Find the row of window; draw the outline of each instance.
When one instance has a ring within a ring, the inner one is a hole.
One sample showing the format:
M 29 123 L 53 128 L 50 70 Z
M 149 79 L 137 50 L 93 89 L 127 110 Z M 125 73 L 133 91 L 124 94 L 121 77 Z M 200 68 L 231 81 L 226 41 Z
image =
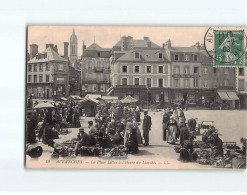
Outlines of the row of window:
M 168 65 L 166 65 L 164 69 L 164 66 L 159 66 L 158 69 L 158 73 L 163 73 L 168 74 Z M 134 66 L 134 73 L 140 73 L 140 66 Z M 152 66 L 146 66 L 146 73 L 152 73 Z M 124 73 L 128 73 L 128 66 L 122 66 L 122 72 Z
M 43 75 L 39 75 L 39 81 L 38 79 L 37 81 L 38 77 L 37 75 L 28 75 L 28 83 L 31 83 L 32 81 L 32 77 L 33 79 L 33 83 L 38 83 L 36 82 L 43 83 L 44 82 L 43 79 Z M 50 81 L 50 75 L 46 75 L 45 79 L 46 77 L 45 82 L 51 82 Z
M 183 55 L 184 59 L 182 60 L 186 61 L 190 61 L 190 58 L 189 55 L 185 54 Z M 175 54 L 174 57 L 174 61 L 181 61 L 182 59 L 181 60 L 178 54 Z M 192 59 L 191 60 L 192 61 L 198 61 L 198 56 L 194 54 Z
M 94 64 L 92 61 L 88 61 L 86 64 L 86 69 L 100 68 L 104 68 L 108 69 L 109 67 L 109 66 L 108 67 L 106 62 L 98 61 L 97 60 Z M 109 62 L 107 63 L 109 64 Z
M 183 70 L 183 73 L 186 74 L 190 74 L 190 68 L 189 66 L 185 66 Z M 180 74 L 180 66 L 175 66 L 174 69 L 174 73 L 176 74 Z M 195 74 L 199 74 L 199 67 L 193 67 L 193 73 Z M 208 67 L 204 67 L 203 69 L 203 73 L 206 74 L 208 74 Z M 228 74 L 229 72 L 229 71 L 226 67 L 224 70 L 224 74 Z M 214 68 L 213 70 L 215 74 L 217 70 L 217 69 L 218 68 Z
M 165 82 L 165 86 L 168 86 L 168 81 L 167 77 L 166 79 L 159 78 L 161 79 L 158 79 L 158 87 L 164 87 L 164 80 Z M 152 79 L 150 78 L 146 78 L 146 86 L 148 87 L 152 87 Z M 134 78 L 134 85 L 138 85 L 136 86 L 140 85 L 140 78 Z M 128 85 L 128 78 L 122 78 L 122 85 Z
M 50 71 L 50 64 L 46 63 L 44 64 L 28 64 L 28 72 L 37 72 L 39 69 L 39 72 L 42 72 L 44 68 L 46 72 L 47 71 Z
M 174 79 L 174 87 L 177 88 L 183 87 L 184 88 L 190 88 L 190 79 L 183 79 L 183 86 L 180 86 L 180 79 Z M 198 88 L 199 86 L 199 79 L 195 78 L 194 80 L 193 78 L 193 88 Z M 146 86 L 148 87 L 152 87 L 152 82 L 151 78 L 146 78 Z M 164 87 L 164 79 L 160 79 L 162 78 L 158 79 L 158 87 Z M 203 81 L 203 86 L 204 88 L 208 88 L 209 86 L 208 82 L 210 82 L 206 79 L 204 80 Z M 128 78 L 122 78 L 122 85 L 128 85 Z M 134 85 L 140 85 L 140 79 L 138 78 L 134 78 Z M 224 86 L 228 87 L 227 86 L 229 85 L 228 80 L 225 79 L 224 82 Z M 165 86 L 168 86 L 167 79 L 165 79 Z M 215 88 L 217 84 L 218 83 L 214 83 Z M 241 82 L 241 89 L 243 88 Z
M 36 72 L 40 71 L 38 72 L 43 72 L 44 68 L 46 72 L 47 71 L 50 71 L 50 65 L 49 63 L 46 63 L 42 64 L 33 64 L 33 67 L 32 64 L 28 64 L 28 72 Z M 64 65 L 62 64 L 58 64 L 57 69 L 59 71 L 63 71 L 64 69 Z
M 186 74 L 190 74 L 190 67 L 189 66 L 185 66 L 184 69 L 183 73 Z M 174 73 L 176 74 L 180 74 L 180 66 L 174 66 Z M 195 74 L 199 74 L 199 67 L 193 67 L 193 73 Z M 207 68 L 206 71 L 207 73 Z
M 158 73 L 163 73 L 168 74 L 168 65 L 165 65 L 165 71 L 163 66 L 159 66 L 158 69 Z M 183 69 L 183 74 L 190 74 L 190 67 L 188 66 L 184 66 Z M 176 74 L 180 74 L 180 66 L 174 66 L 174 73 Z M 124 65 L 123 67 L 122 65 L 122 73 L 128 73 L 128 66 Z M 193 73 L 195 74 L 199 74 L 199 68 L 200 67 L 196 66 L 194 67 L 193 68 Z M 140 66 L 134 66 L 134 73 L 140 73 Z M 152 73 L 152 66 L 146 66 L 146 73 Z M 208 67 L 204 67 L 203 70 L 203 72 L 204 74 L 208 74 Z M 239 75 L 243 76 L 244 74 L 243 68 L 240 68 L 239 71 Z M 224 70 L 224 74 L 228 74 L 229 72 L 229 71 L 226 67 Z M 217 68 L 215 68 L 213 70 L 215 74 L 217 72 Z
M 176 88 L 180 88 L 180 79 L 174 79 L 174 87 Z M 184 86 L 182 87 L 187 88 L 191 87 L 190 86 L 190 80 L 188 79 L 184 79 Z M 199 79 L 193 79 L 193 86 L 194 88 L 198 88 L 199 86 Z M 207 82 L 205 84 L 204 82 L 204 87 L 208 87 L 208 82 L 207 80 L 203 80 Z

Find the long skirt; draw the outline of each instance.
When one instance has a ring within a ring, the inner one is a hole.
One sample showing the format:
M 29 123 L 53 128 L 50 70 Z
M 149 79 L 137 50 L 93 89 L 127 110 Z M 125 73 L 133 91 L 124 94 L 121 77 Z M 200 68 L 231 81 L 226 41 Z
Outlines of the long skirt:
M 136 153 L 138 150 L 138 143 L 137 134 L 137 130 L 136 128 L 131 130 L 133 131 L 128 135 L 126 145 L 128 153 Z
M 142 136 L 139 128 L 137 128 L 137 136 L 138 144 L 143 144 Z
M 170 126 L 168 127 L 167 136 L 167 142 L 171 144 L 175 144 L 177 140 L 177 135 L 176 137 L 177 133 L 177 127 L 175 126 Z

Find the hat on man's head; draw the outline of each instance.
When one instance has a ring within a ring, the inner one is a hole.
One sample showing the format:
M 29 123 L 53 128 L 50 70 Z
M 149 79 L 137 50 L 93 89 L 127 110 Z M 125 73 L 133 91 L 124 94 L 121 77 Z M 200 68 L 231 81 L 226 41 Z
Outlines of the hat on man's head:
M 89 121 L 88 123 L 89 125 L 93 125 L 93 121 Z
M 84 128 L 79 128 L 79 132 L 84 132 Z
M 147 109 L 145 112 L 144 110 L 144 114 L 148 114 L 148 113 Z

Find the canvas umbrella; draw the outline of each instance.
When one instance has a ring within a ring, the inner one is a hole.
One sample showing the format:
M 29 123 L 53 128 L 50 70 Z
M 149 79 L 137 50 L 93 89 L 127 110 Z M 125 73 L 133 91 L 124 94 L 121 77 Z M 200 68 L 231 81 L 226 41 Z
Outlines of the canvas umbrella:
M 43 108 L 55 108 L 54 105 L 50 104 L 52 103 L 45 102 L 41 102 L 35 106 L 34 109 Z
M 123 103 L 134 103 L 138 101 L 138 100 L 134 98 L 129 95 L 128 96 L 120 101 Z

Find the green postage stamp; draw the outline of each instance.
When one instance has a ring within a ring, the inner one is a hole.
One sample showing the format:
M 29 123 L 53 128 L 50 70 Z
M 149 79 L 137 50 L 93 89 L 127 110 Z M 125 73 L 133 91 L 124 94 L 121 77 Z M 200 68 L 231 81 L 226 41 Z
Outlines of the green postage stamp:
M 214 30 L 214 59 L 214 66 L 217 67 L 243 67 L 244 65 L 244 38 L 245 40 L 244 31 L 242 30 Z

